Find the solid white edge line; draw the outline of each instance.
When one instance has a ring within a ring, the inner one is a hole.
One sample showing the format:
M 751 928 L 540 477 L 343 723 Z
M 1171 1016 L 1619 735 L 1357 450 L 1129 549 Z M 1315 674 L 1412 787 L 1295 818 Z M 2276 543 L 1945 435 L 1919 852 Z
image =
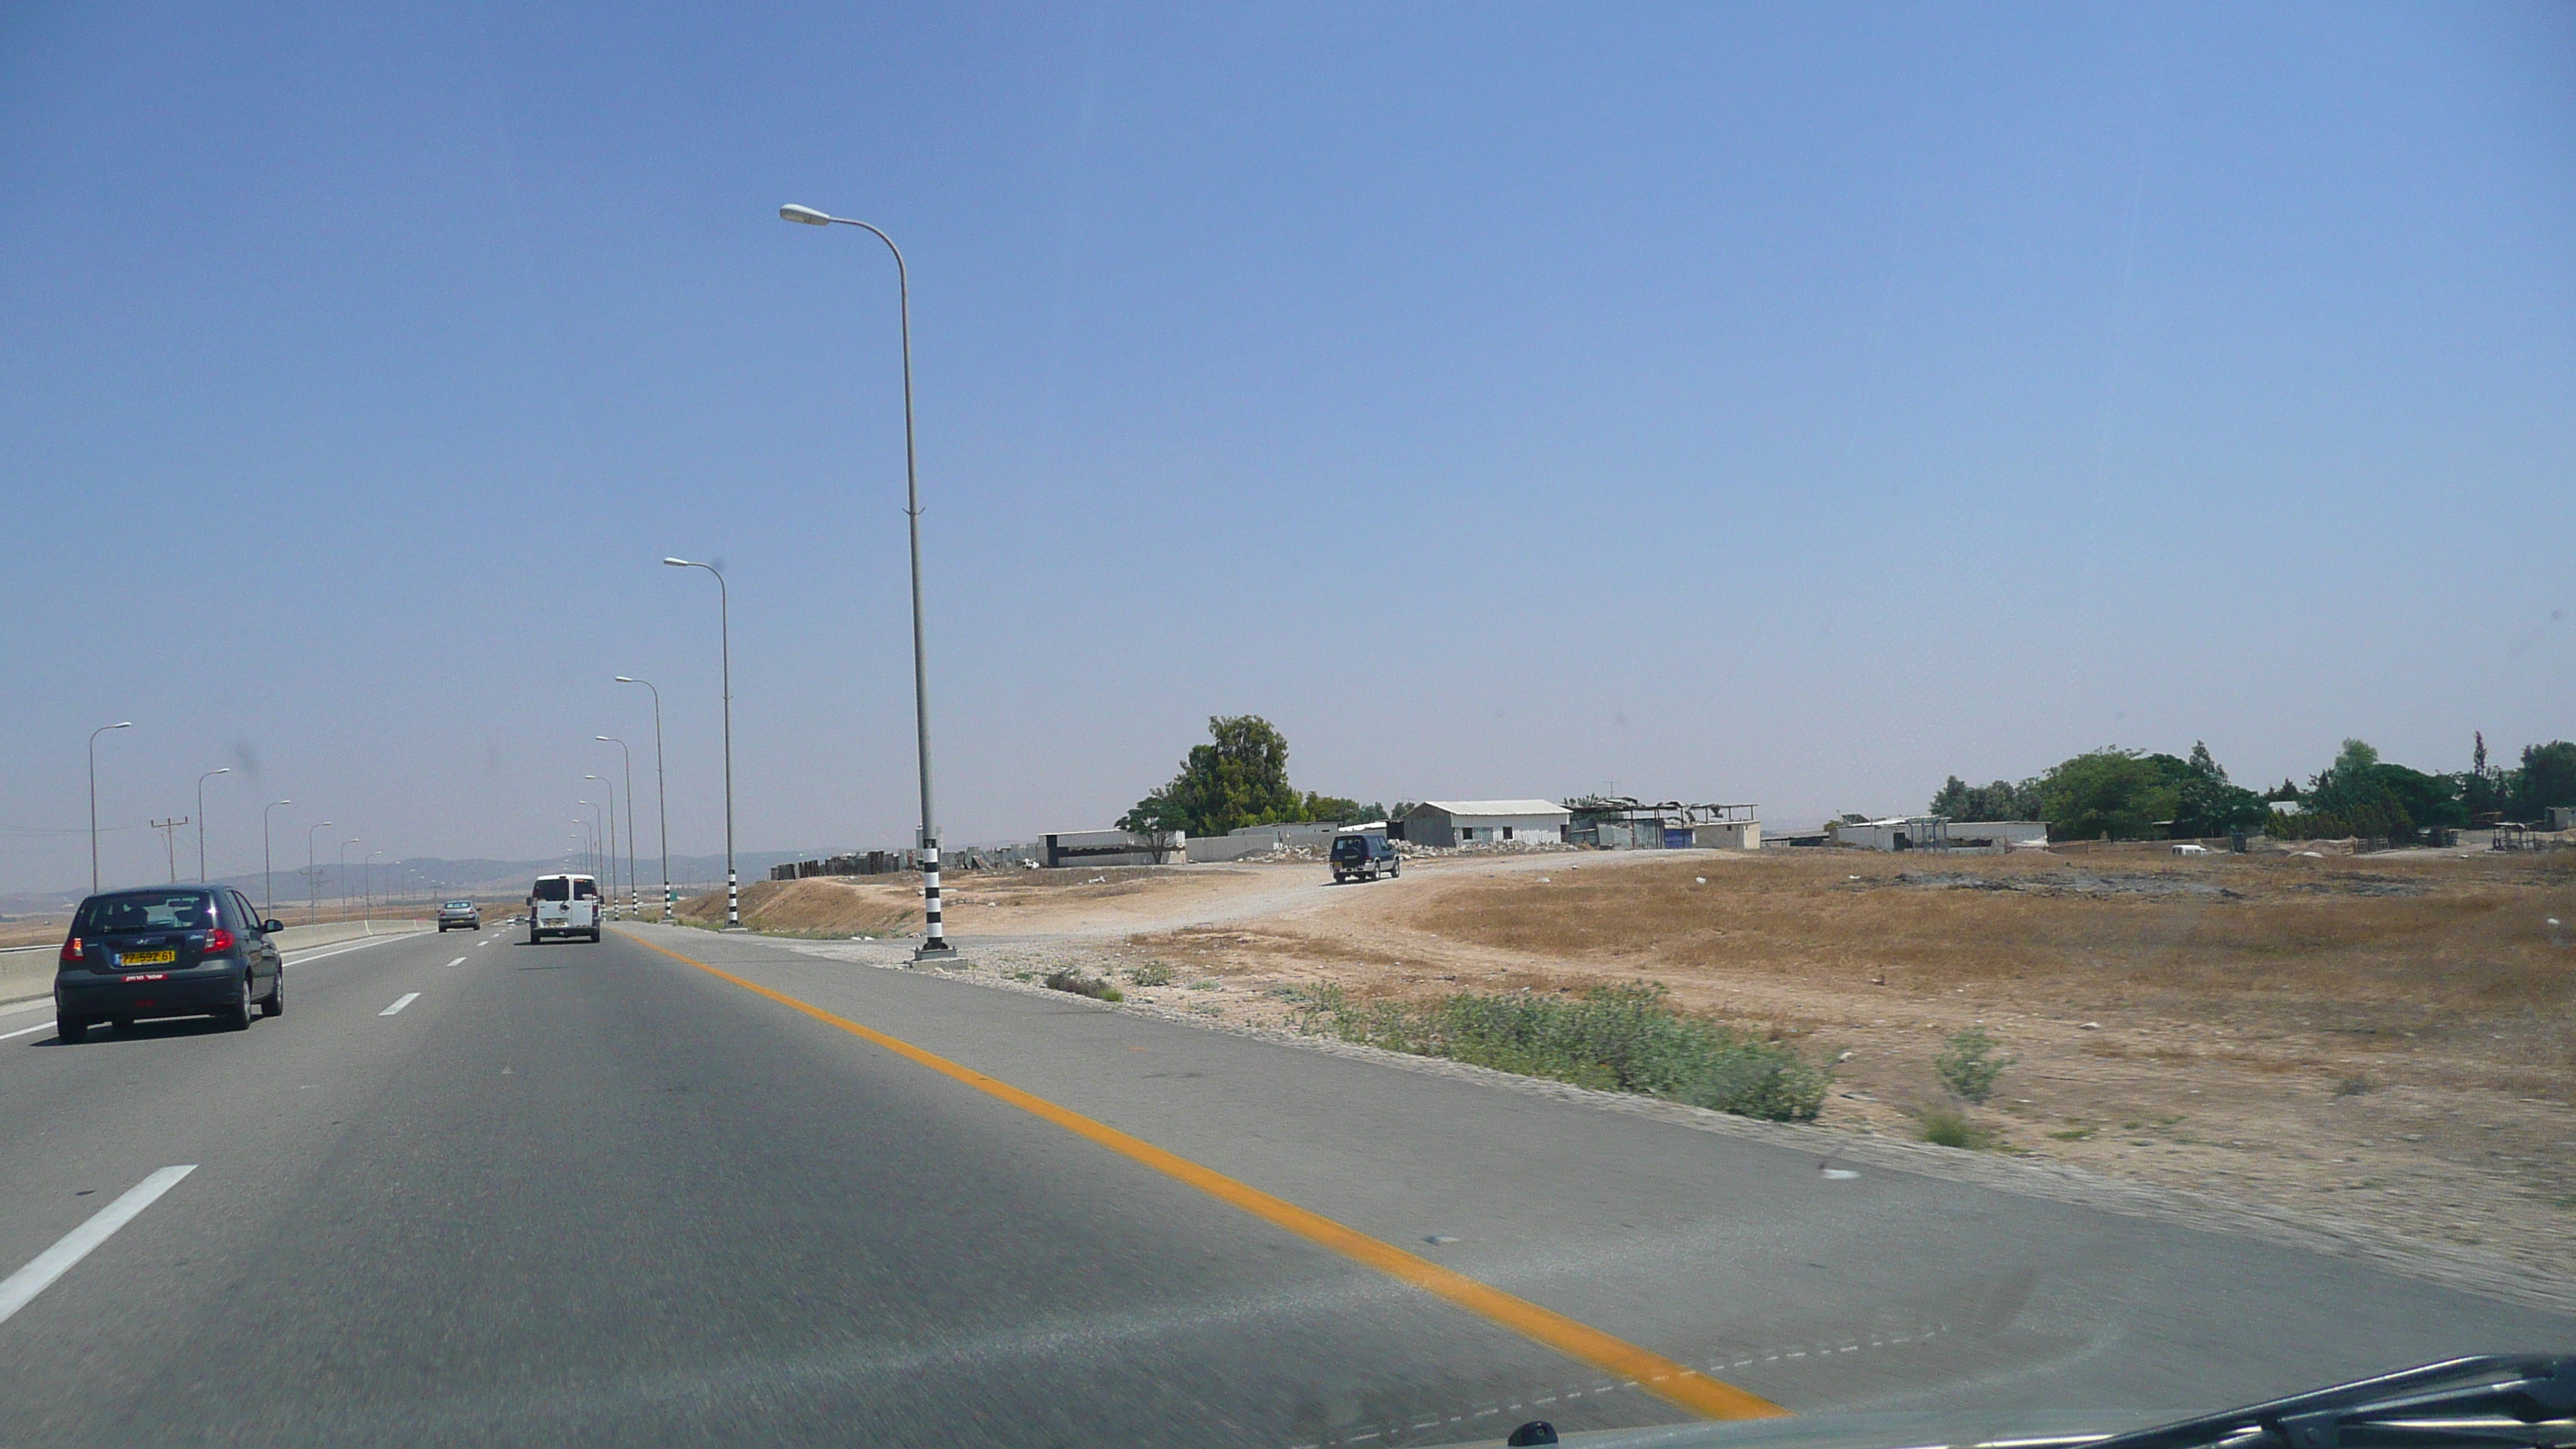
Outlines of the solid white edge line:
M 157 1170 L 0 1283 L 0 1323 L 8 1319 L 195 1169 L 195 1164 L 169 1166 Z
M 378 1015 L 388 1017 L 398 1013 L 409 1004 L 418 999 L 421 993 L 417 992 L 413 992 L 404 994 Z
M 55 1023 L 47 1022 L 38 1025 L 4 1033 L 0 1033 L 0 1040 L 6 1040 L 43 1031 L 51 1028 Z

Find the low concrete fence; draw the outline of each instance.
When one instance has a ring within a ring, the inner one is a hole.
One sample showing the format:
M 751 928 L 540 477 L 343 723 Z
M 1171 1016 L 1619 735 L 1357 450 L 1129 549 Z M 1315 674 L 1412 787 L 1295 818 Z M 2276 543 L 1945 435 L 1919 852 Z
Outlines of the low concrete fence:
M 51 942 L 38 946 L 0 950 L 0 1004 L 50 995 L 61 943 Z M 274 937 L 282 951 L 292 952 L 357 939 L 411 934 L 435 928 L 428 920 L 326 922 L 285 928 Z
M 1280 847 L 1271 835 L 1264 834 L 1190 838 L 1185 845 L 1186 860 L 1193 863 L 1212 863 L 1232 861 L 1269 854 Z
M 287 927 L 271 937 L 281 950 L 290 952 L 358 938 L 410 934 L 434 929 L 434 922 L 426 919 L 397 920 L 375 920 L 319 923 L 311 925 Z

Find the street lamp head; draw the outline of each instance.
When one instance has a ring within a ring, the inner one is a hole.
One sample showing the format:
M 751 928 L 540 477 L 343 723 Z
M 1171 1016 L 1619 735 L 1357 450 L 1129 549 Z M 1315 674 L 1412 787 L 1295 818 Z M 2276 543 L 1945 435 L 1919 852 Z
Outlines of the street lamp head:
M 610 737 L 602 735 L 594 736 L 596 741 L 605 742 L 619 742 Z
M 206 773 L 209 777 L 216 775 L 231 773 L 232 771 L 230 767 L 223 767 Z
M 133 727 L 133 722 L 128 721 L 117 723 L 103 727 L 103 730 L 120 730 Z
M 827 226 L 834 220 L 829 215 L 800 205 L 789 204 L 781 206 L 779 214 L 782 219 L 797 223 L 815 226 Z
M 614 682 L 629 683 L 640 682 L 633 678 L 626 676 L 615 676 Z
M 691 561 L 674 557 L 665 557 L 661 562 L 667 566 L 684 567 L 696 566 Z

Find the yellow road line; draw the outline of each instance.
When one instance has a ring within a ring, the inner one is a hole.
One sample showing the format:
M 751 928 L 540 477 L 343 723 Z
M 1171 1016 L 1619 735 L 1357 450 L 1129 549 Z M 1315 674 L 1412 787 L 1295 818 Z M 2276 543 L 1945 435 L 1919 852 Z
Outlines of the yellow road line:
M 1618 1376 L 1691 1411 L 1712 1419 L 1733 1420 L 1787 1416 L 1780 1406 L 1580 1322 L 1504 1292 L 929 1051 L 655 943 L 628 936 L 654 950 L 867 1041 L 1054 1124 L 1304 1238 L 1585 1363 Z

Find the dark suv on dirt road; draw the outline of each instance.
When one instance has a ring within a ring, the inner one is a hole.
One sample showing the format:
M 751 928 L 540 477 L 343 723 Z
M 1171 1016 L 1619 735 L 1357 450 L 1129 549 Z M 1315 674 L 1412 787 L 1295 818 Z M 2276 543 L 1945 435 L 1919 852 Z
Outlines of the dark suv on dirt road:
M 1345 882 L 1355 879 L 1374 879 L 1382 873 L 1391 877 L 1400 875 L 1401 861 L 1385 836 L 1373 834 L 1338 835 L 1331 841 L 1330 858 L 1335 882 Z

